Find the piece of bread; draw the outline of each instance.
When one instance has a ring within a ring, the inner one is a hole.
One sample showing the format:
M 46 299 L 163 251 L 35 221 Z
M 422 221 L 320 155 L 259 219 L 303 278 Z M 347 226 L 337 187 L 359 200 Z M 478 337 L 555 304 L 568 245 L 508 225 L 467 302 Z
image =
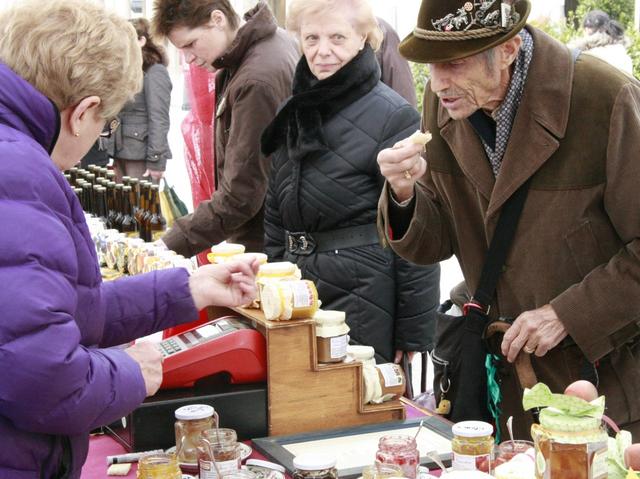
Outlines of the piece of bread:
M 123 463 L 121 464 L 113 464 L 108 467 L 107 472 L 107 476 L 127 476 L 131 470 L 132 464 L 130 463 Z
M 419 130 L 416 131 L 416 132 L 411 135 L 408 139 L 410 142 L 416 144 L 424 146 L 425 145 L 432 139 L 432 135 L 428 132 L 423 133 Z

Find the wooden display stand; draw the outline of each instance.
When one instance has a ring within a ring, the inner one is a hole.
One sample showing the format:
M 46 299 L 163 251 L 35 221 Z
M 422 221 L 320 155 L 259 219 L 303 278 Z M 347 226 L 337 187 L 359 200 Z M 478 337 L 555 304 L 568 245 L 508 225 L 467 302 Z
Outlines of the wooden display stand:
M 265 335 L 267 350 L 268 411 L 269 435 L 284 435 L 331 429 L 405 419 L 405 409 L 400 401 L 391 401 L 377 405 L 363 403 L 364 387 L 361 362 L 329 364 L 317 363 L 315 325 L 314 319 L 283 321 L 267 321 L 260 310 L 240 308 L 232 310 L 221 308 L 209 308 L 209 315 L 211 319 L 230 314 L 239 314 L 251 320 L 254 327 Z

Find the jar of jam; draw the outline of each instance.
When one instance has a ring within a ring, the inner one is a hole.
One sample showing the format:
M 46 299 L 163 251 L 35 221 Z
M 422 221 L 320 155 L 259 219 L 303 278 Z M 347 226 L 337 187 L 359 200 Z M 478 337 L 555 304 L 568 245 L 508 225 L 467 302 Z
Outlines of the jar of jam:
M 338 479 L 338 475 L 336 467 L 337 459 L 332 456 L 324 454 L 308 453 L 294 457 L 293 462 L 294 470 L 293 475 L 293 479 Z
M 232 429 L 220 428 L 202 431 L 200 435 L 200 441 L 197 448 L 198 452 L 199 479 L 216 479 L 230 473 L 240 470 L 241 466 L 241 450 L 240 446 L 237 442 L 237 437 L 236 432 Z
M 202 404 L 195 404 L 181 407 L 175 411 L 175 416 L 176 420 L 175 425 L 176 453 L 179 463 L 197 463 L 198 457 L 198 453 L 197 448 L 200 441 L 201 433 L 206 430 L 218 428 L 218 416 L 213 407 Z
M 178 465 L 176 457 L 172 454 L 150 454 L 152 455 L 143 456 L 138 462 L 137 479 L 182 479 L 182 473 Z
M 607 461 L 608 443 L 608 436 L 601 424 L 601 419 L 597 417 L 563 417 L 548 409 L 542 409 L 539 416 L 540 423 L 532 426 L 531 433 L 535 443 L 536 453 L 536 479 L 603 479 L 607 477 L 608 471 Z
M 241 470 L 234 471 L 223 475 L 223 479 L 260 479 L 259 476 L 252 471 L 247 469 L 239 469 Z
M 420 458 L 415 439 L 409 435 L 388 435 L 380 438 L 376 455 L 376 461 L 387 464 L 393 464 L 398 466 L 402 469 L 404 477 L 411 479 L 416 479 Z
M 333 363 L 342 362 L 346 357 L 349 338 L 348 334 L 349 328 L 345 321 L 345 313 L 341 311 L 328 311 L 318 310 L 314 316 L 316 327 L 317 354 L 318 362 L 323 363 Z
M 289 281 L 269 282 L 263 285 L 260 296 L 261 307 L 267 320 L 284 320 L 310 318 L 315 314 L 319 307 L 317 290 L 313 282 L 308 280 L 301 280 L 297 281 Z
M 364 397 L 364 402 L 377 404 L 398 398 L 405 392 L 406 386 L 406 379 L 401 366 L 394 363 L 388 363 L 374 366 L 366 365 L 363 366 Z
M 491 472 L 494 442 L 492 435 L 493 433 L 493 427 L 491 424 L 479 421 L 466 421 L 457 423 L 451 428 L 454 436 L 452 440 L 452 469 L 460 471 L 470 471 L 477 470 L 487 473 Z

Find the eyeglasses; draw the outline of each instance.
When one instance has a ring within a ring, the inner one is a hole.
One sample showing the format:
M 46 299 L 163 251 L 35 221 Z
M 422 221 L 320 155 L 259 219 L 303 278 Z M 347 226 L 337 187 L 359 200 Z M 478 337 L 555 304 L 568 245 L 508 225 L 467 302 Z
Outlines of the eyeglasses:
M 102 138 L 110 138 L 118 128 L 120 125 L 120 120 L 115 118 L 110 120 L 109 120 L 105 126 L 105 127 L 99 136 Z

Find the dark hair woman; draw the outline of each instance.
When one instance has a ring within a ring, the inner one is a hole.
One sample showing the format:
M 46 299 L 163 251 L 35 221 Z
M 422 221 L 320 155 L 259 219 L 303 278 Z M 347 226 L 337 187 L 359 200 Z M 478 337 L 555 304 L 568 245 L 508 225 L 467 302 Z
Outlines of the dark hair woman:
M 143 18 L 130 20 L 136 31 L 143 59 L 144 85 L 142 91 L 137 94 L 132 102 L 128 103 L 119 114 L 120 127 L 111 139 L 109 151 L 114 160 L 114 167 L 118 180 L 125 176 L 140 178 L 149 177 L 156 184 L 164 174 L 167 159 L 172 158 L 168 140 L 168 134 L 170 126 L 170 103 L 172 84 L 167 69 L 168 62 L 164 49 L 156 43 L 151 35 L 149 21 Z

